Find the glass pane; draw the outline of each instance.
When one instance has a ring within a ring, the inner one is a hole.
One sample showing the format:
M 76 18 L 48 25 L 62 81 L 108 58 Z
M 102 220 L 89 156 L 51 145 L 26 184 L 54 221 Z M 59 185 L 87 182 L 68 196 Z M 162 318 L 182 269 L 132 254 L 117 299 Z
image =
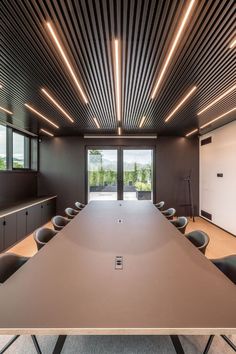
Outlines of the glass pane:
M 95 150 L 90 149 L 92 150 L 88 150 L 88 200 L 117 200 L 117 150 Z
M 29 138 L 17 133 L 13 132 L 13 168 L 29 168 Z
M 0 170 L 5 170 L 6 168 L 6 127 L 2 125 L 0 125 Z
M 123 165 L 124 191 L 124 200 L 153 200 L 152 182 L 153 170 L 153 150 L 138 150 L 123 150 Z

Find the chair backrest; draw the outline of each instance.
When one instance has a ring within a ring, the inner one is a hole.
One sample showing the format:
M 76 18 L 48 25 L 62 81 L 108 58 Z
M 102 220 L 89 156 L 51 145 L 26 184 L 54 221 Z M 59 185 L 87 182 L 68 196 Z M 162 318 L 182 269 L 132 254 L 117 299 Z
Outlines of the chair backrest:
M 178 230 L 184 234 L 185 234 L 185 231 L 188 223 L 188 219 L 185 217 L 178 217 L 177 220 L 171 221 L 171 222 Z
M 236 285 L 236 254 L 228 256 L 219 259 L 215 259 L 211 260 L 230 280 Z
M 75 202 L 75 207 L 80 210 L 84 208 L 85 206 L 86 205 L 78 201 Z
M 70 222 L 70 220 L 62 216 L 56 215 L 58 216 L 54 216 L 51 221 L 53 225 L 55 230 L 59 231 Z
M 37 229 L 34 234 L 34 239 L 37 245 L 38 250 L 40 249 L 55 236 L 58 232 L 52 229 L 46 228 L 39 228 L 41 229 Z
M 29 258 L 27 257 L 20 256 L 16 254 L 12 253 L 4 253 L 0 254 L 0 283 L 3 283 L 12 275 L 24 264 L 28 261 Z
M 192 244 L 194 244 L 204 255 L 210 240 L 208 235 L 203 231 L 199 230 L 195 230 L 185 235 L 189 240 Z
M 160 210 L 164 207 L 165 203 L 164 201 L 160 201 L 160 202 L 154 205 Z
M 69 207 L 65 209 L 65 213 L 66 215 L 69 219 L 73 219 L 79 212 L 79 210 L 76 210 L 72 208 Z
M 173 219 L 174 214 L 175 216 L 176 210 L 174 208 L 170 208 L 166 210 L 161 212 L 163 213 L 162 214 L 166 216 L 166 218 L 171 220 L 172 219 Z

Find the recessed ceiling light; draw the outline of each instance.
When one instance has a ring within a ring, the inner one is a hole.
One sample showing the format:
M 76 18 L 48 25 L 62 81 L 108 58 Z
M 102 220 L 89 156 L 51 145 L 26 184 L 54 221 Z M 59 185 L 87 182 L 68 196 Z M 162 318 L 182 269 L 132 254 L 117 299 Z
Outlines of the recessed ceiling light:
M 65 111 L 55 100 L 43 87 L 41 90 L 50 100 L 68 119 L 72 122 L 74 122 L 74 121 Z
M 83 90 L 79 81 L 76 76 L 74 71 L 65 53 L 62 48 L 58 39 L 53 29 L 51 24 L 48 21 L 47 25 L 54 41 L 55 42 L 64 61 L 69 71 L 71 76 L 76 84 L 83 99 L 86 104 L 88 103 L 88 100 Z
M 118 121 L 122 120 L 121 119 L 121 89 L 120 76 L 121 72 L 120 67 L 120 58 L 119 43 L 118 39 L 115 39 L 114 42 L 114 57 L 115 61 L 114 65 L 115 75 L 115 82 L 116 90 L 115 88 L 116 95 L 116 99 L 117 117 Z
M 202 110 L 201 111 L 196 114 L 199 115 L 200 115 L 212 106 L 223 98 L 234 90 L 236 89 L 236 85 L 233 86 L 217 98 Z
M 198 129 L 194 129 L 194 130 L 186 134 L 185 136 L 188 137 L 192 135 L 197 132 L 198 132 Z
M 39 116 L 50 124 L 57 128 L 59 128 L 59 126 L 54 123 L 49 119 L 43 115 L 31 106 L 25 103 L 25 106 Z
M 121 135 L 121 127 L 118 127 L 118 135 Z
M 44 129 L 40 129 L 41 132 L 43 132 L 48 135 L 53 137 L 54 135 L 46 130 Z
M 165 122 L 168 122 L 170 119 L 175 113 L 184 103 L 193 93 L 197 88 L 195 85 L 186 95 L 176 107 L 169 115 L 165 120 Z
M 143 116 L 140 123 L 139 128 L 142 128 L 143 125 L 146 118 L 147 117 Z
M 93 117 L 95 118 L 93 118 L 96 125 L 99 130 L 100 128 L 100 126 L 98 122 L 97 118 Z
M 235 37 L 231 43 L 230 42 L 229 48 L 232 48 L 236 46 L 236 39 Z
M 0 110 L 2 110 L 7 113 L 12 115 L 13 113 L 10 111 L 2 107 L 0 107 Z
M 189 3 L 189 4 L 183 19 L 177 33 L 173 43 L 169 52 L 167 58 L 159 76 L 157 81 L 155 85 L 152 93 L 151 98 L 152 100 L 156 96 L 157 90 L 159 87 L 164 75 L 166 71 L 172 56 L 173 56 L 174 51 L 178 43 L 185 26 L 188 18 L 191 12 L 195 0 L 191 0 Z
M 230 113 L 234 111 L 236 111 L 236 107 L 234 107 L 234 108 L 230 110 L 216 118 L 215 118 L 207 123 L 201 126 L 200 129 L 202 129 L 206 127 L 216 121 L 222 118 Z

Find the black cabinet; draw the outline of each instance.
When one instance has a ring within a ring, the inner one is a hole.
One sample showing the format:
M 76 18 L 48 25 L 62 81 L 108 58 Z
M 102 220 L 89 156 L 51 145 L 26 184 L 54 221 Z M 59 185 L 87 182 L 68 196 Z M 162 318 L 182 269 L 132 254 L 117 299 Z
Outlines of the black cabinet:
M 26 211 L 25 209 L 18 212 L 17 213 L 17 241 L 19 241 L 24 238 L 27 234 L 27 218 Z
M 55 200 L 53 199 L 51 200 L 49 200 L 41 204 L 41 215 L 42 225 L 43 225 L 50 221 L 53 216 L 55 215 L 56 209 L 55 204 Z
M 17 225 L 16 218 L 16 212 L 15 214 L 11 214 L 4 217 L 3 220 L 2 224 L 3 226 L 3 233 L 4 245 L 4 249 L 8 248 L 15 243 L 16 243 L 17 238 L 16 225 Z
M 31 233 L 42 225 L 41 220 L 41 204 L 37 204 L 27 209 L 26 213 L 27 217 L 27 234 L 29 234 Z
M 26 236 L 34 232 L 38 228 L 49 222 L 51 218 L 55 215 L 56 209 L 56 199 L 55 198 L 36 204 L 30 207 L 26 207 L 22 210 L 16 211 L 4 217 L 0 217 L 0 252 L 8 248 L 17 242 L 21 240 Z
M 4 225 L 3 227 L 4 218 L 0 218 L 0 253 L 4 248 Z

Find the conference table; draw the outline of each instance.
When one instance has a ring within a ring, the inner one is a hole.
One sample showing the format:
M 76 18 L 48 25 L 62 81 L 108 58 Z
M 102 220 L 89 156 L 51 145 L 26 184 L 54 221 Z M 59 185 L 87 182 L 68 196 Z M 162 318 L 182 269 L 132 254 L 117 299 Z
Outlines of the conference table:
M 59 335 L 54 352 L 60 352 L 67 335 L 170 335 L 175 349 L 179 353 L 184 353 L 177 335 L 208 334 L 236 334 L 236 289 L 234 284 L 221 272 L 169 222 L 150 201 L 92 201 L 57 235 L 0 287 L 0 334 L 36 334 Z

